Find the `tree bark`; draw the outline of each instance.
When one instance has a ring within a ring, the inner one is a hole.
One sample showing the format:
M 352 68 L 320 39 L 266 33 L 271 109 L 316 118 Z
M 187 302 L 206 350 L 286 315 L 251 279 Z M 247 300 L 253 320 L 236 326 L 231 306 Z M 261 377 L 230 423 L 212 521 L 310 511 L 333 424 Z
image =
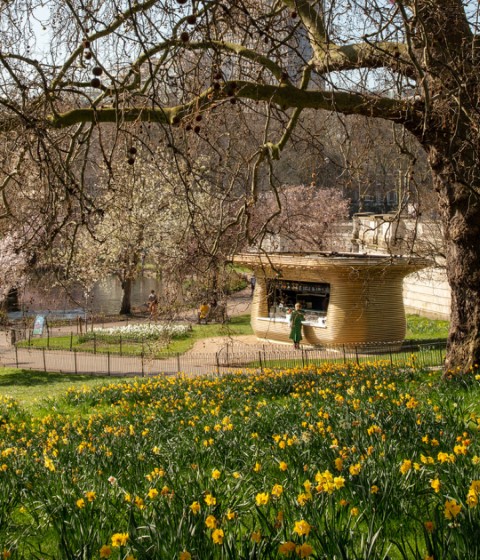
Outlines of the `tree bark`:
M 121 303 L 120 314 L 131 315 L 131 298 L 133 283 L 132 279 L 129 278 L 122 281 L 121 285 L 123 292 L 122 301 Z
M 457 182 L 445 182 L 441 175 L 435 174 L 434 179 L 440 200 L 445 234 L 446 254 L 446 271 L 451 290 L 451 314 L 445 368 L 446 376 L 455 373 L 467 374 L 480 365 L 480 201 L 478 195 L 474 194 L 471 188 Z

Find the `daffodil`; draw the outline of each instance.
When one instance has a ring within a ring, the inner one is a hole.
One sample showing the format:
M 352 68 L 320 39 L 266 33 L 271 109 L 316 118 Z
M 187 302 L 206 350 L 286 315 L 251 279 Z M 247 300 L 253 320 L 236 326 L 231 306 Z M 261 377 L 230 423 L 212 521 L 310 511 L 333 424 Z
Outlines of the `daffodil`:
M 221 529 L 215 529 L 212 533 L 212 540 L 214 543 L 215 544 L 222 545 L 223 543 L 224 535 L 224 531 Z
M 111 556 L 112 552 L 111 548 L 107 545 L 103 545 L 100 549 L 99 554 L 101 559 L 102 558 L 108 558 Z
M 311 526 L 308 522 L 304 520 L 299 520 L 301 521 L 296 521 L 294 527 L 293 531 L 296 533 L 300 536 L 308 536 L 310 532 L 311 528 Z
M 192 513 L 196 515 L 197 514 L 200 512 L 201 507 L 198 501 L 194 501 L 190 506 L 190 511 L 191 509 Z
M 270 494 L 276 498 L 278 498 L 282 495 L 283 491 L 283 486 L 279 484 L 275 484 L 272 489 Z
M 207 528 L 212 529 L 216 528 L 217 524 L 217 521 L 215 517 L 216 516 L 210 515 L 209 514 L 205 520 L 205 524 Z
M 290 540 L 279 545 L 278 552 L 283 555 L 287 556 L 294 552 L 296 548 L 296 544 Z
M 257 506 L 260 506 L 268 504 L 269 500 L 269 493 L 258 493 L 256 496 L 256 502 Z
M 129 534 L 127 533 L 115 533 L 111 538 L 112 543 L 112 547 L 118 547 L 125 546 L 127 543 L 129 539 Z
M 453 500 L 447 500 L 445 503 L 444 515 L 446 519 L 450 519 L 452 520 L 456 518 L 460 512 L 462 508 L 461 504 L 458 504 L 456 500 L 452 499 Z

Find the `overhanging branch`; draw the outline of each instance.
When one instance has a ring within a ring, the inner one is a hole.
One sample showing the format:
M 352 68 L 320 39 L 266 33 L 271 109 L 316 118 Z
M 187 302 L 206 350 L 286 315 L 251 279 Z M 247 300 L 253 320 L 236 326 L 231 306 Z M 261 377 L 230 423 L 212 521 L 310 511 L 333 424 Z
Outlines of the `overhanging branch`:
M 187 104 L 169 107 L 151 108 L 142 107 L 124 108 L 107 107 L 103 108 L 84 108 L 74 109 L 51 117 L 47 120 L 53 128 L 65 128 L 81 122 L 101 123 L 123 121 L 129 122 L 138 121 L 178 124 L 184 119 L 197 112 L 218 105 L 234 91 L 237 98 L 274 103 L 283 108 L 320 109 L 340 112 L 347 115 L 360 115 L 385 119 L 398 123 L 412 122 L 422 118 L 422 112 L 409 100 L 399 100 L 358 93 L 323 91 L 306 91 L 287 84 L 278 86 L 241 81 L 232 83 L 228 82 L 219 92 L 215 92 L 211 87 Z

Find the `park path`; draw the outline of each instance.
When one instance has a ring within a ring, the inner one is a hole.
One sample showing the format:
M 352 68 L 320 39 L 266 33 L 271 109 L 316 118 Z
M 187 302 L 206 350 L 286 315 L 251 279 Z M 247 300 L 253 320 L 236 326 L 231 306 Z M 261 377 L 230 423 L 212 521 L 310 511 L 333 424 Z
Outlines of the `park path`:
M 163 359 L 145 359 L 134 357 L 62 351 L 44 351 L 25 349 L 17 349 L 11 344 L 9 331 L 0 331 L 0 366 L 73 373 L 80 372 L 102 375 L 110 373 L 114 375 L 141 375 L 148 376 L 161 373 L 172 374 L 181 371 L 192 374 L 198 374 L 219 371 L 218 353 L 223 352 L 252 353 L 257 348 L 264 348 L 271 345 L 258 340 L 255 335 L 233 336 L 224 336 L 204 339 L 197 341 L 192 349 L 181 356 Z M 251 290 L 248 288 L 229 297 L 227 301 L 227 315 L 236 316 L 250 313 L 251 301 Z M 52 337 L 72 332 L 71 326 L 52 328 Z M 196 322 L 196 310 L 183 313 L 181 319 L 191 322 Z M 123 322 L 107 322 L 105 326 L 115 326 Z M 148 318 L 137 318 L 134 322 L 148 322 Z

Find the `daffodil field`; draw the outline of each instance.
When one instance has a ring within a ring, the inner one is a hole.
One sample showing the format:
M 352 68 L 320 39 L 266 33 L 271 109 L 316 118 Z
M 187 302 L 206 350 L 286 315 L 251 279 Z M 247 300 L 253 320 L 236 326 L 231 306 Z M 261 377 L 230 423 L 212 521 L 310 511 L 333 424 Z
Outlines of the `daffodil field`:
M 468 383 L 441 380 L 439 374 L 417 370 L 413 365 L 398 369 L 379 363 L 367 365 L 326 365 L 319 369 L 233 373 L 219 377 L 166 377 L 123 381 L 86 390 L 71 390 L 44 416 L 26 412 L 8 398 L 0 399 L 0 557 L 4 559 L 194 559 L 436 559 L 480 559 L 480 380 L 473 373 Z

